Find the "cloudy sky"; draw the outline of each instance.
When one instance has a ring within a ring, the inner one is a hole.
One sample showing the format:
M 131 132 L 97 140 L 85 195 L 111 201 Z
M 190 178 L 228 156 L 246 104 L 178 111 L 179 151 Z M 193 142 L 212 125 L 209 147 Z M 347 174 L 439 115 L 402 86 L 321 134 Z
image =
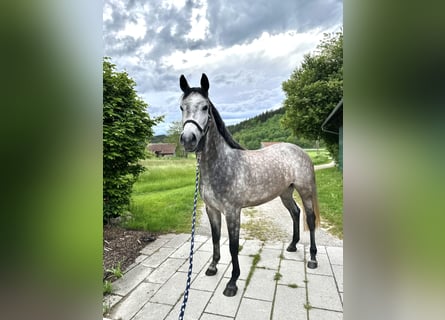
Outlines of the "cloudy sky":
M 265 111 L 281 107 L 284 97 L 281 85 L 301 63 L 304 53 L 313 52 L 325 33 L 339 31 L 342 26 L 343 6 L 342 1 L 330 0 L 193 0 L 165 0 L 153 1 L 131 0 L 105 0 L 103 13 L 104 27 L 104 55 L 110 57 L 119 71 L 125 70 L 136 81 L 138 94 L 149 104 L 149 113 L 153 116 L 165 115 L 165 122 L 155 127 L 155 134 L 165 134 L 171 122 L 180 120 L 179 100 L 181 93 L 179 86 L 179 75 L 184 74 L 191 86 L 199 86 L 201 74 L 206 73 L 210 82 L 209 96 L 228 126 L 250 118 Z

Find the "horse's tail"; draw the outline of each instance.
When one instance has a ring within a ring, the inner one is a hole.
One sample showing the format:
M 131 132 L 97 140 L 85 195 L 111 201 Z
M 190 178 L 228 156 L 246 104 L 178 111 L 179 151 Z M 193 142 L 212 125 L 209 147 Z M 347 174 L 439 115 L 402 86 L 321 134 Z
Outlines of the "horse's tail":
M 313 209 L 315 216 L 315 228 L 319 228 L 320 226 L 320 216 L 318 199 L 317 190 L 315 185 L 314 191 L 312 195 L 312 201 Z
M 315 228 L 319 228 L 320 224 L 320 216 L 318 198 L 316 184 L 315 180 L 315 176 L 314 176 L 312 188 L 312 208 L 315 215 Z M 306 212 L 304 209 L 304 205 L 302 209 L 303 211 L 304 231 L 308 231 L 309 229 L 307 222 Z

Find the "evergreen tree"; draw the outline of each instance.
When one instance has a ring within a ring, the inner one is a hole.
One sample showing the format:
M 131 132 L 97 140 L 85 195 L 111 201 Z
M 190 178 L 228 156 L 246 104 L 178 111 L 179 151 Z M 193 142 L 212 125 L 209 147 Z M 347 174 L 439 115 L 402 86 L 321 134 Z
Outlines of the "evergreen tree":
M 143 167 L 137 162 L 145 157 L 148 140 L 153 134 L 152 127 L 161 121 L 161 118 L 151 119 L 146 110 L 148 106 L 137 94 L 135 90 L 135 83 L 126 72 L 117 72 L 115 65 L 111 63 L 109 58 L 105 58 L 103 62 L 103 210 L 104 220 L 118 216 L 128 207 L 133 184 L 136 180 L 139 174 L 143 171 Z

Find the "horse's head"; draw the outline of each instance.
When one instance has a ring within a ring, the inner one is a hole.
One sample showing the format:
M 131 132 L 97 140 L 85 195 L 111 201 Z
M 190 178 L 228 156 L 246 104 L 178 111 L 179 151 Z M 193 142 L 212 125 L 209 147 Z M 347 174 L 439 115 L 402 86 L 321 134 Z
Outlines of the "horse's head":
M 180 142 L 184 147 L 186 151 L 190 152 L 197 151 L 199 143 L 207 133 L 210 116 L 210 102 L 208 98 L 209 81 L 206 75 L 202 73 L 201 83 L 201 87 L 190 88 L 184 75 L 181 75 L 180 80 L 180 87 L 184 94 L 181 100 L 180 108 L 182 112 L 182 118 L 183 130 L 180 137 Z

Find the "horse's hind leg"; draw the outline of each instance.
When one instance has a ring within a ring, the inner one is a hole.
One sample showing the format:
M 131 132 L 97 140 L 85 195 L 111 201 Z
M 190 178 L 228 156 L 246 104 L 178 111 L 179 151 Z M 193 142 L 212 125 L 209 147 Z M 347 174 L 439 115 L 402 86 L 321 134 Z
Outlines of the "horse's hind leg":
M 299 222 L 300 216 L 300 210 L 293 198 L 294 187 L 290 186 L 284 193 L 280 195 L 281 200 L 283 204 L 289 211 L 293 221 L 293 237 L 291 242 L 287 248 L 287 251 L 292 252 L 297 251 L 296 244 L 299 242 L 300 238 Z
M 205 273 L 208 276 L 212 276 L 216 274 L 217 270 L 216 266 L 220 259 L 220 247 L 221 225 L 221 213 L 218 211 L 206 206 L 206 211 L 210 222 L 212 235 L 213 249 L 213 258 L 211 263 Z
M 318 263 L 316 259 L 317 250 L 315 240 L 315 235 L 316 217 L 313 208 L 312 199 L 311 197 L 307 197 L 303 198 L 302 196 L 302 200 L 303 204 L 306 214 L 307 225 L 308 225 L 310 233 L 310 259 L 308 262 L 307 267 L 313 269 L 314 269 L 318 267 Z

